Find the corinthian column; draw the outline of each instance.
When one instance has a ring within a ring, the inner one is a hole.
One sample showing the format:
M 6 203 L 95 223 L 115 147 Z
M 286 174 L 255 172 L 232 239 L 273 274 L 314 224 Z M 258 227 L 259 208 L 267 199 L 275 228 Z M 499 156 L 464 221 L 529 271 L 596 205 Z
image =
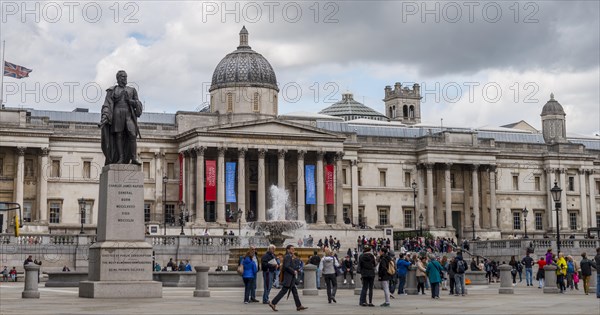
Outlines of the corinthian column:
M 342 159 L 344 155 L 344 152 L 337 152 L 335 158 L 336 165 L 335 166 L 335 170 L 336 176 L 334 177 L 335 181 L 335 192 L 336 192 L 335 196 L 336 200 L 335 199 L 336 211 L 336 224 L 340 225 L 344 225 L 343 214 L 343 184 L 342 163 Z
M 479 229 L 480 212 L 479 207 L 479 195 L 478 172 L 479 166 L 478 164 L 474 164 L 473 166 L 472 164 L 472 184 L 473 190 L 472 188 L 473 205 L 472 203 L 473 212 L 475 216 L 475 224 L 474 228 Z
M 305 188 L 304 165 L 304 157 L 307 151 L 301 150 L 298 151 L 297 166 L 297 172 L 298 176 L 297 187 L 297 210 L 298 220 L 305 221 Z
M 548 225 L 547 228 L 548 231 L 552 231 L 557 226 L 553 214 L 554 204 L 552 196 L 550 190 L 553 186 L 554 180 L 553 182 L 554 169 L 550 168 L 545 168 L 546 176 L 546 188 L 545 190 L 547 194 L 547 203 L 546 212 Z
M 285 155 L 288 151 L 284 149 L 280 149 L 279 151 L 278 149 L 278 188 L 281 189 L 285 189 Z
M 257 222 L 264 222 L 265 220 L 266 207 L 265 202 L 265 182 L 266 184 L 265 177 L 266 172 L 265 169 L 265 163 L 266 149 L 258 149 L 258 174 L 257 211 Z
M 579 169 L 578 176 L 579 174 L 579 182 L 580 198 L 581 220 L 582 227 L 585 228 L 588 226 L 588 213 L 587 208 L 586 191 L 585 174 L 585 170 L 583 169 Z
M 427 224 L 430 229 L 435 228 L 434 213 L 434 209 L 433 186 L 433 170 L 434 164 L 430 163 L 426 163 L 427 185 Z
M 496 202 L 496 165 L 492 165 L 488 168 L 490 184 L 490 207 L 491 225 L 492 229 L 494 229 L 498 228 Z
M 195 148 L 196 158 L 196 176 L 197 180 L 196 195 L 196 215 L 195 224 L 200 225 L 205 223 L 205 206 L 204 202 L 205 198 L 204 186 L 205 182 L 204 173 L 204 153 L 206 148 L 203 146 L 199 146 Z
M 324 201 L 324 174 L 323 163 L 324 151 L 318 151 L 317 154 L 317 167 L 316 165 L 317 171 L 317 224 L 325 224 L 324 209 L 325 208 Z
M 218 149 L 217 184 L 217 223 L 224 224 L 226 223 L 225 212 L 225 192 L 224 177 L 225 169 L 224 156 L 226 149 L 225 147 L 219 147 Z
M 17 168 L 16 189 L 16 193 L 15 200 L 19 205 L 23 205 L 24 182 L 24 156 L 26 147 L 17 147 L 17 154 L 18 158 L 17 163 Z
M 245 183 L 246 179 L 244 173 L 245 175 L 245 156 L 248 149 L 243 147 L 238 149 L 238 198 L 237 202 L 238 206 L 243 212 L 245 214 L 247 210 L 245 203 L 245 192 L 246 188 Z M 241 215 L 241 222 L 245 224 L 245 215 Z
M 568 187 L 566 185 L 566 168 L 562 168 L 558 171 L 560 172 L 559 176 L 560 180 L 559 184 L 562 189 L 561 198 L 561 216 L 560 221 L 561 219 L 561 225 L 560 223 L 561 230 L 568 230 L 569 228 L 568 213 L 568 202 L 566 198 L 566 192 Z
M 47 171 L 48 167 L 48 162 L 49 148 L 46 147 L 41 149 L 41 162 L 39 176 L 39 195 L 38 202 L 39 216 L 38 216 L 40 224 L 44 224 L 48 223 L 47 220 L 47 179 L 49 175 Z
M 445 166 L 445 212 L 446 228 L 452 227 L 452 209 L 451 204 L 452 206 L 451 175 L 451 171 L 452 163 L 446 163 Z
M 589 169 L 588 171 L 587 169 L 588 177 L 589 192 L 590 206 L 590 226 L 594 228 L 597 227 L 597 223 L 596 218 L 597 218 L 596 207 L 596 199 L 595 184 L 594 171 L 593 169 Z

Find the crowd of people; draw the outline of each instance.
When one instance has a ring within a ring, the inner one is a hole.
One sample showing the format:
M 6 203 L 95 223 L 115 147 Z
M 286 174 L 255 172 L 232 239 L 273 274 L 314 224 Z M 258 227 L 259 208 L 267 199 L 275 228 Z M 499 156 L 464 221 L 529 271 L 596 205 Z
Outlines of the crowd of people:
M 170 258 L 169 262 L 163 267 L 158 263 L 155 263 L 154 266 L 153 270 L 156 272 L 163 271 L 180 271 L 191 272 L 193 269 L 191 264 L 189 260 L 186 260 L 185 264 L 181 259 L 178 265 L 176 261 L 173 261 L 173 258 Z

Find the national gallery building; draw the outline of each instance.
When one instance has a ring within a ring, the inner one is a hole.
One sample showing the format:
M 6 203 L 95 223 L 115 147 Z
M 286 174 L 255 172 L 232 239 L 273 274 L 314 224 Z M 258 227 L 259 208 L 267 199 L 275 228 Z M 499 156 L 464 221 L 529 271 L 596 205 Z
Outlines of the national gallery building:
M 151 232 L 162 234 L 166 224 L 168 234 L 178 234 L 182 218 L 186 231 L 199 235 L 207 228 L 214 234 L 232 230 L 237 232 L 238 222 L 269 220 L 268 209 L 273 206 L 273 194 L 284 189 L 290 194 L 285 218 L 307 221 L 307 235 L 363 235 L 369 228 L 382 234 L 385 228 L 395 231 L 427 230 L 435 235 L 470 238 L 473 231 L 484 240 L 523 235 L 526 227 L 529 236 L 539 238 L 556 230 L 556 214 L 550 190 L 556 181 L 561 190 L 560 229 L 567 235 L 584 233 L 600 224 L 600 138 L 567 138 L 565 112 L 553 95 L 541 109 L 542 130 L 538 131 L 524 121 L 496 128 L 479 129 L 432 126 L 421 123 L 421 98 L 419 84 L 404 88 L 400 83 L 383 88 L 384 115 L 354 100 L 352 93 L 344 93 L 341 100 L 317 113 L 278 113 L 278 87 L 275 73 L 269 61 L 249 47 L 247 30 L 243 27 L 238 48 L 224 57 L 214 70 L 210 92 L 210 105 L 199 112 L 143 113 L 138 121 L 142 138 L 138 139 L 137 152 L 144 176 L 144 211 L 146 224 L 159 227 Z M 100 143 L 100 114 L 80 109 L 68 112 L 8 108 L 0 110 L 0 201 L 20 203 L 23 207 L 24 233 L 79 233 L 82 223 L 85 232 L 93 234 L 97 223 L 99 175 L 104 164 Z M 13 215 L 0 212 L 2 233 L 14 225 Z

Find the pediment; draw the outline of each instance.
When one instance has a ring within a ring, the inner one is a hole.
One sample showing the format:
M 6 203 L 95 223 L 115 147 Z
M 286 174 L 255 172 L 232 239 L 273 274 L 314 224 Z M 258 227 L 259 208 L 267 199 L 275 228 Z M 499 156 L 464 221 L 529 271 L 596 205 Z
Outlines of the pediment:
M 269 120 L 265 121 L 258 121 L 239 123 L 210 127 L 206 131 L 212 133 L 238 134 L 287 137 L 300 137 L 323 138 L 345 138 L 343 135 L 334 133 L 318 128 L 309 125 L 305 125 L 297 123 L 285 122 L 274 120 Z

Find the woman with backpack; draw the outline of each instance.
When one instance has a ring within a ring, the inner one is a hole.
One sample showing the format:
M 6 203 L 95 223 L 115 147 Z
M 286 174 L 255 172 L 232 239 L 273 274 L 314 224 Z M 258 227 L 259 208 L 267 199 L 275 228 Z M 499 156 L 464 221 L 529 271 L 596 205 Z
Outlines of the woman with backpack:
M 567 260 L 567 285 L 572 291 L 575 287 L 578 290 L 579 275 L 578 272 L 579 267 L 573 257 L 569 255 L 566 260 Z
M 325 248 L 325 256 L 320 260 L 319 267 L 322 271 L 327 288 L 328 303 L 332 302 L 337 303 L 335 297 L 337 290 L 337 270 L 340 266 L 339 262 L 336 257 L 332 255 L 332 250 L 328 248 Z
M 384 292 L 385 302 L 379 306 L 383 307 L 390 307 L 390 290 L 389 281 L 395 276 L 396 272 L 396 265 L 395 263 L 388 254 L 388 248 L 382 246 L 379 251 L 379 267 L 378 271 L 379 281 L 381 282 L 381 286 Z

